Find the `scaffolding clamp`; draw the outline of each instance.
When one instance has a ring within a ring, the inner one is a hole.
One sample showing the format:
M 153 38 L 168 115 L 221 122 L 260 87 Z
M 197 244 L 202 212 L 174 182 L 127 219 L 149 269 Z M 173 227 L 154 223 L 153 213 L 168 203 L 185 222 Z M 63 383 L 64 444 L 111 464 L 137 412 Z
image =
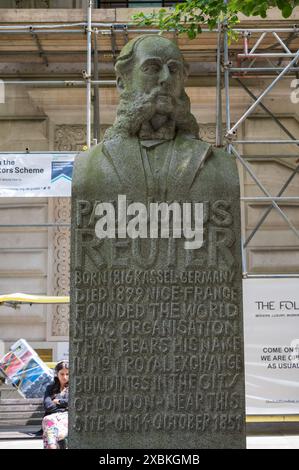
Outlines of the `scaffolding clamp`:
M 230 69 L 228 68 L 232 67 L 232 61 L 224 61 L 223 64 L 223 68 L 226 69 Z
M 91 79 L 91 75 L 87 73 L 88 72 L 84 69 L 83 71 L 82 69 L 82 73 L 83 79 L 87 81 Z
M 123 25 L 124 34 L 125 38 L 125 44 L 127 44 L 129 40 L 128 35 L 128 27 L 127 25 Z
M 234 131 L 230 132 L 232 131 L 228 131 L 225 135 L 226 140 L 230 143 L 231 142 L 232 142 L 234 138 L 235 138 L 237 133 L 236 133 L 235 129 Z
M 84 32 L 85 34 L 90 33 L 92 33 L 94 29 L 95 28 L 90 27 L 87 25 L 85 25 L 84 28 Z
M 247 31 L 242 31 L 242 36 L 245 37 L 250 37 L 252 35 L 251 31 L 249 31 L 245 30 Z
M 111 25 L 110 29 L 111 37 L 111 47 L 113 59 L 114 64 L 116 61 L 116 46 L 115 29 L 115 25 Z

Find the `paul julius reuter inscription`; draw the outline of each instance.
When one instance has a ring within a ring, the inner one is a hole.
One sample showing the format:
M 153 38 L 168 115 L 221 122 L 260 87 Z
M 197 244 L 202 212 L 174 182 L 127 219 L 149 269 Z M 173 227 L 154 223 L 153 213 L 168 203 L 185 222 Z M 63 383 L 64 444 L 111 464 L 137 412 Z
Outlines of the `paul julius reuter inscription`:
M 125 45 L 116 63 L 117 82 L 121 93 L 116 122 L 106 133 L 104 141 L 76 159 L 73 179 L 72 216 L 71 299 L 70 348 L 71 365 L 69 439 L 71 448 L 245 448 L 245 423 L 240 236 L 239 186 L 236 166 L 231 156 L 198 139 L 198 127 L 190 111 L 190 102 L 184 90 L 186 67 L 179 49 L 169 40 L 159 36 L 141 36 Z M 180 203 L 201 203 L 203 208 L 203 242 L 199 248 L 186 249 L 184 237 L 153 238 L 131 237 L 102 238 L 98 236 L 99 205 L 109 202 L 115 208 L 120 195 L 126 196 L 127 203 L 136 202 L 148 206 L 153 202 Z

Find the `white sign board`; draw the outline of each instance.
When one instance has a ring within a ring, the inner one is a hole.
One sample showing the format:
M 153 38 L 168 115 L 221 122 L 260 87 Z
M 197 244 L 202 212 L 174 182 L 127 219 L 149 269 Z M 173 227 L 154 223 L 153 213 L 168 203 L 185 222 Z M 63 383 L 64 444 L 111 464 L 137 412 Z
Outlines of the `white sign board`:
M 56 353 L 57 357 L 56 360 L 59 361 L 65 360 L 68 361 L 69 359 L 69 343 L 67 342 L 58 342 L 57 344 L 57 348 Z
M 74 154 L 54 154 L 0 154 L 0 197 L 71 197 L 71 184 L 74 158 Z
M 245 365 L 246 389 L 246 408 L 247 414 L 299 414 L 299 279 L 247 279 L 243 281 Z

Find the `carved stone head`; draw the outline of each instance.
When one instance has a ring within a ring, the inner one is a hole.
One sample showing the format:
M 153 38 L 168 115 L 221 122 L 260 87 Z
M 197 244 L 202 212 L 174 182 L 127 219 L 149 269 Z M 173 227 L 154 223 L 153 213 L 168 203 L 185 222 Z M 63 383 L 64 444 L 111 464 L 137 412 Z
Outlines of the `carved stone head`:
M 112 128 L 107 131 L 105 138 L 109 138 L 119 135 L 137 136 L 144 139 L 170 139 L 175 137 L 176 132 L 180 130 L 198 137 L 198 127 L 195 119 L 190 112 L 190 101 L 185 92 L 184 87 L 187 76 L 187 66 L 180 50 L 173 41 L 158 35 L 143 35 L 128 42 L 121 52 L 116 62 L 115 68 L 116 72 L 117 86 L 120 93 L 120 102 L 117 112 L 117 118 Z

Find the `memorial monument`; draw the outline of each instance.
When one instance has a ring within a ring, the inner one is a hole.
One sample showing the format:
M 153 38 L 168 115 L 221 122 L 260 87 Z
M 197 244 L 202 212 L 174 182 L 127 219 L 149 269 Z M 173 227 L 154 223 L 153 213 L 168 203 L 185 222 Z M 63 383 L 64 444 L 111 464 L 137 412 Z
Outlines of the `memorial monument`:
M 115 123 L 106 133 L 102 142 L 76 158 L 73 177 L 72 214 L 70 351 L 70 387 L 69 436 L 70 448 L 167 448 L 171 449 L 232 448 L 245 448 L 245 402 L 243 348 L 239 181 L 236 164 L 232 156 L 198 139 L 198 125 L 190 110 L 190 102 L 184 90 L 187 68 L 182 55 L 175 43 L 161 36 L 145 35 L 130 41 L 122 50 L 115 64 L 120 100 Z

